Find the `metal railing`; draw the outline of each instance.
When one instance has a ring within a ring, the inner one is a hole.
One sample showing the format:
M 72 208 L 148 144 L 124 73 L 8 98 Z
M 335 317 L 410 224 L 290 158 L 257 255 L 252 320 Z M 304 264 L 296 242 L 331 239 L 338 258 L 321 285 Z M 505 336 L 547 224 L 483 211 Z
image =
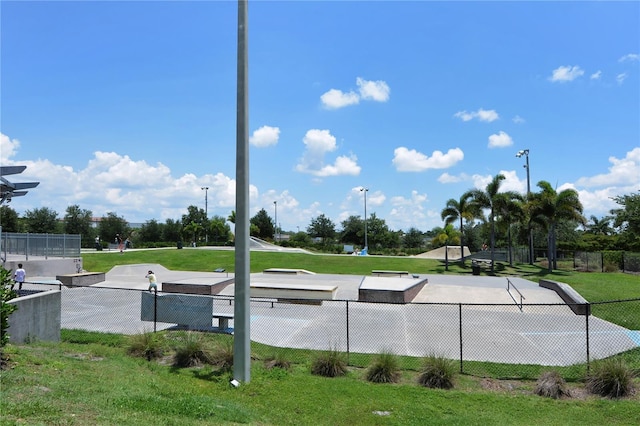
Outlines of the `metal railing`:
M 81 253 L 81 235 L 75 234 L 44 234 L 22 233 L 8 233 L 3 232 L 0 238 L 1 246 L 0 251 L 3 261 L 7 260 L 9 255 L 20 257 L 24 257 L 24 261 L 28 261 L 30 257 L 43 257 L 46 259 L 50 257 L 59 257 L 64 258 L 79 257 Z
M 519 308 L 521 312 L 523 308 L 523 300 L 525 300 L 526 299 L 513 283 L 511 281 L 507 276 L 507 291 L 518 307 L 520 307 Z M 518 293 L 519 297 L 519 304 L 518 302 L 513 295 L 510 290 L 512 288 Z

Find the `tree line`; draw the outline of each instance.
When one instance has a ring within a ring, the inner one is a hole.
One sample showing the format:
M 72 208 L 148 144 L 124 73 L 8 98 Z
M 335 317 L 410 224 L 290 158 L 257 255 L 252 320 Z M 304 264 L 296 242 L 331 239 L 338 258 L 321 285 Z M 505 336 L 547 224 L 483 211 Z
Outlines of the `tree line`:
M 475 252 L 486 248 L 492 252 L 497 247 L 528 247 L 530 237 L 537 254 L 544 250 L 547 258 L 554 262 L 556 250 L 573 250 L 596 251 L 611 250 L 640 251 L 640 192 L 612 198 L 619 207 L 611 210 L 609 215 L 599 218 L 592 216 L 588 219 L 582 215 L 583 209 L 576 191 L 572 189 L 558 191 L 545 181 L 538 182 L 539 191 L 523 195 L 509 191 L 499 191 L 505 177 L 499 173 L 484 189 L 470 189 L 457 199 L 449 199 L 441 212 L 443 226 L 424 231 L 411 227 L 405 231 L 390 229 L 385 220 L 372 213 L 366 218 L 367 237 L 369 254 L 413 254 L 447 245 L 457 245 Z M 191 205 L 180 219 L 167 219 L 163 224 L 154 219 L 146 221 L 140 228 L 132 228 L 125 218 L 111 212 L 95 221 L 92 212 L 77 205 L 69 206 L 61 219 L 58 213 L 46 207 L 27 210 L 21 218 L 10 206 L 0 206 L 0 223 L 4 232 L 57 233 L 81 234 L 83 247 L 93 247 L 97 237 L 103 246 L 113 242 L 116 234 L 129 239 L 135 247 L 156 247 L 180 244 L 233 245 L 235 220 L 235 210 L 226 217 L 216 215 L 208 218 L 203 209 Z M 342 252 L 345 245 L 353 246 L 355 251 L 364 247 L 365 218 L 353 215 L 342 221 L 339 226 L 324 214 L 311 218 L 305 230 L 282 232 L 263 208 L 250 219 L 250 235 L 285 246 L 306 247 L 328 252 Z

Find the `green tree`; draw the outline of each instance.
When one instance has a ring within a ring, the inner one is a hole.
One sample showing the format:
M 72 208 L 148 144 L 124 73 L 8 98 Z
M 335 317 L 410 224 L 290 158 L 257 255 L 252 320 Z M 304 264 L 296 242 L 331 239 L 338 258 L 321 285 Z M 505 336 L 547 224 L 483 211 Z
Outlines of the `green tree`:
M 462 196 L 465 198 L 469 196 L 474 204 L 473 210 L 479 216 L 483 208 L 489 210 L 490 238 L 490 249 L 491 269 L 492 273 L 494 270 L 495 248 L 495 240 L 496 236 L 495 227 L 495 213 L 497 197 L 502 181 L 505 180 L 505 176 L 501 174 L 497 174 L 487 186 L 484 191 L 479 189 L 474 189 L 469 191 Z
M 258 231 L 256 236 L 262 239 L 272 239 L 274 236 L 275 228 L 274 223 L 272 219 L 267 213 L 265 209 L 263 208 L 254 216 L 250 219 L 250 224 L 256 226 Z M 250 235 L 254 235 L 252 230 Z
M 512 191 L 508 191 L 497 194 L 496 199 L 497 226 L 501 229 L 503 229 L 507 235 L 508 259 L 510 266 L 513 266 L 512 249 L 512 235 L 511 230 L 513 222 L 522 222 L 525 217 L 525 209 L 524 205 L 525 199 L 521 194 Z
M 164 224 L 162 228 L 162 235 L 161 240 L 165 242 L 178 242 L 182 241 L 182 226 L 181 222 L 173 219 L 167 219 Z
M 330 242 L 335 238 L 336 234 L 335 224 L 327 217 L 323 213 L 319 216 L 311 219 L 309 226 L 307 228 L 307 234 L 312 237 L 317 238 L 321 238 L 323 243 L 326 244 Z
M 102 241 L 106 241 L 110 243 L 115 243 L 116 234 L 120 234 L 123 240 L 129 236 L 130 232 L 130 228 L 127 221 L 122 217 L 117 216 L 117 214 L 113 212 L 108 212 L 106 216 L 101 218 L 98 229 L 100 238 Z
M 38 208 L 32 210 L 27 210 L 24 215 L 25 219 L 27 233 L 55 233 L 59 232 L 58 222 L 57 219 L 58 213 L 46 207 Z
M 10 207 L 6 205 L 2 205 L 0 208 L 0 223 L 3 232 L 11 232 L 15 233 L 20 232 L 19 227 L 19 221 L 18 214 Z
M 201 233 L 203 231 L 203 227 L 199 224 L 195 222 L 191 222 L 186 225 L 182 227 L 183 231 L 183 235 L 187 240 L 191 239 L 193 243 L 197 243 L 198 237 Z
M 0 361 L 4 360 L 3 348 L 8 343 L 9 339 L 8 328 L 9 328 L 8 319 L 11 313 L 17 309 L 17 306 L 6 302 L 16 297 L 17 295 L 13 288 L 13 282 L 10 269 L 9 271 L 2 266 L 0 266 Z
M 466 192 L 459 200 L 451 199 L 447 201 L 446 206 L 441 213 L 441 217 L 445 222 L 445 224 L 451 224 L 456 221 L 459 221 L 461 264 L 463 267 L 465 263 L 464 256 L 464 220 L 469 221 L 477 214 L 476 210 L 476 206 L 472 201 L 472 194 Z
M 183 230 L 192 223 L 197 224 L 201 230 L 207 230 L 209 226 L 209 221 L 204 210 L 193 205 L 190 205 L 187 209 L 188 213 L 182 216 L 182 226 Z M 199 230 L 196 234 L 196 237 L 202 233 Z M 194 235 L 191 232 L 186 232 L 190 235 Z M 206 232 L 203 236 L 206 238 Z M 198 242 L 197 238 L 195 241 Z
M 614 197 L 613 200 L 622 207 L 609 211 L 613 216 L 613 226 L 619 229 L 620 235 L 620 241 L 627 250 L 640 251 L 640 191 L 636 193 Z
M 557 250 L 556 232 L 558 224 L 561 220 L 574 220 L 580 223 L 585 223 L 585 219 L 582 215 L 583 207 L 579 200 L 578 192 L 573 189 L 568 189 L 558 192 L 547 181 L 540 181 L 537 185 L 542 191 L 532 195 L 533 205 L 533 221 L 542 225 L 547 231 L 547 236 L 548 266 L 550 273 L 553 269 L 557 269 L 557 260 L 556 256 Z
M 340 242 L 347 244 L 352 244 L 355 246 L 362 245 L 364 248 L 364 223 L 362 219 L 358 216 L 352 215 L 345 220 L 341 222 L 342 229 L 340 233 Z
M 404 247 L 409 248 L 419 248 L 424 246 L 424 235 L 419 229 L 412 227 L 403 235 L 403 243 Z
M 72 205 L 67 207 L 64 219 L 64 232 L 68 234 L 80 234 L 81 236 L 83 247 L 89 247 L 93 246 L 96 232 L 93 226 L 92 216 L 93 214 L 91 210 L 82 209 L 77 205 Z
M 369 217 L 367 224 L 368 240 L 369 246 L 380 250 L 384 248 L 395 248 L 399 247 L 400 241 L 399 233 L 391 232 L 384 219 L 378 218 L 376 214 L 372 213 Z
M 162 241 L 162 225 L 158 223 L 156 219 L 152 219 L 145 222 L 141 227 L 138 233 L 139 242 L 149 243 L 153 243 Z
M 209 234 L 209 239 L 217 244 L 226 244 L 230 240 L 231 232 L 230 226 L 227 223 L 227 221 L 224 217 L 215 215 L 210 219 Z

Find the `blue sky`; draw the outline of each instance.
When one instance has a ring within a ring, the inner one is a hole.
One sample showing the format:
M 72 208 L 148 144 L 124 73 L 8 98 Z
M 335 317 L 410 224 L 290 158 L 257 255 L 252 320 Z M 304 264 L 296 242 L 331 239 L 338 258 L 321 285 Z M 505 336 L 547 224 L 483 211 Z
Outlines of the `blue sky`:
M 424 231 L 443 225 L 440 214 L 449 198 L 459 199 L 466 190 L 484 187 L 498 172 L 507 176 L 501 188 L 526 193 L 525 157 L 515 158 L 518 150 L 529 149 L 531 188 L 543 179 L 559 189 L 575 188 L 588 216 L 602 217 L 617 206 L 610 198 L 640 190 L 640 2 L 373 2 L 249 1 L 250 216 L 263 208 L 278 221 L 283 230 L 305 230 L 311 219 L 323 213 L 338 225 L 350 215 L 364 216 L 363 186 L 367 188 L 367 215 L 374 213 L 396 231 L 414 227 Z M 27 165 L 27 170 L 12 181 L 40 180 L 40 186 L 9 204 L 19 213 L 46 206 L 62 215 L 74 203 L 100 217 L 110 211 L 131 221 L 179 219 L 190 204 L 205 209 L 205 185 L 209 215 L 228 216 L 235 204 L 237 2 L 225 1 L 155 2 L 21 2 L 1 1 L 0 125 L 2 165 Z

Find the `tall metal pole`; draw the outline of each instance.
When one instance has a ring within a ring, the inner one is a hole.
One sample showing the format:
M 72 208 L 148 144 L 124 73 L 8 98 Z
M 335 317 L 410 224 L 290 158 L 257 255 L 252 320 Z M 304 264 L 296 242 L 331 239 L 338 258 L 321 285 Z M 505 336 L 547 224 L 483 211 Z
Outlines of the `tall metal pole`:
M 207 219 L 208 221 L 208 191 L 209 187 L 201 187 L 201 189 L 205 191 L 205 216 Z M 208 229 L 205 229 L 205 242 L 208 243 Z
M 278 236 L 278 232 L 277 211 L 277 201 L 274 201 L 275 214 L 274 225 L 275 225 L 274 232 L 274 239 L 277 243 Z
M 364 193 L 364 246 L 366 250 L 367 248 L 367 255 L 368 253 L 368 240 L 367 221 L 367 207 L 366 209 L 367 204 L 366 203 L 368 188 L 361 187 L 363 188 L 359 189 Z
M 530 174 L 529 159 L 529 149 L 519 150 L 515 157 L 525 156 L 526 164 L 523 166 L 526 168 L 527 176 L 527 200 L 531 200 Z M 533 258 L 534 254 L 533 243 L 533 236 L 532 229 L 530 223 L 528 225 L 529 259 L 529 264 L 532 265 L 535 263 Z
M 249 219 L 249 187 L 248 110 L 248 21 L 247 16 L 248 0 L 238 0 L 237 88 L 237 121 L 236 184 L 236 219 L 235 264 L 234 320 L 234 363 L 233 367 L 234 379 L 241 382 L 250 382 L 250 375 L 250 257 L 249 246 L 250 242 Z

